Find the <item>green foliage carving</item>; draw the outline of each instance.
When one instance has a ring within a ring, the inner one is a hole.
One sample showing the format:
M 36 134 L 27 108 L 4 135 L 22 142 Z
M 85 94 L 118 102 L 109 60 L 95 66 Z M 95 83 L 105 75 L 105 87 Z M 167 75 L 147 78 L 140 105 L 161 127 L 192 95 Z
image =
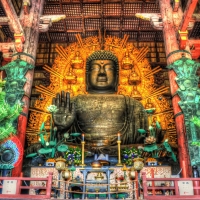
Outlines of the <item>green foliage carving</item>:
M 4 81 L 0 80 L 0 117 L 0 142 L 1 142 L 7 138 L 12 134 L 16 134 L 16 128 L 13 124 L 13 121 L 16 120 L 22 110 L 20 102 L 15 103 L 13 106 L 10 106 L 5 100 L 6 94 L 3 90 L 6 83 L 6 81 Z
M 189 151 L 191 163 L 193 165 L 200 165 L 200 110 L 200 89 L 198 88 L 198 84 L 199 78 L 196 74 L 197 70 L 200 65 L 200 64 L 193 60 L 183 57 L 167 67 L 170 69 L 172 69 L 176 72 L 177 76 L 176 81 L 179 87 L 178 91 L 177 92 L 181 99 L 182 100 L 178 103 L 181 108 L 184 115 L 186 129 L 186 133 L 188 142 Z
M 199 118 L 195 116 L 190 120 L 197 126 L 200 127 L 200 118 Z
M 22 60 L 18 59 L 16 60 L 11 62 L 4 66 L 0 68 L 0 70 L 5 70 L 7 75 L 5 79 L 6 81 L 5 88 L 6 96 L 5 98 L 7 103 L 12 106 L 19 101 L 21 101 L 22 98 L 24 94 L 24 86 L 27 81 L 27 79 L 25 76 L 25 75 L 29 69 L 33 69 L 34 67 L 34 66 Z
M 22 110 L 21 106 L 22 104 L 21 100 L 24 94 L 24 86 L 27 80 L 25 77 L 25 75 L 29 69 L 33 69 L 34 66 L 26 62 L 19 59 L 17 59 L 0 68 L 0 70 L 5 70 L 7 75 L 4 81 L 0 80 L 0 142 L 7 138 L 12 134 L 15 134 L 17 125 L 16 120 Z

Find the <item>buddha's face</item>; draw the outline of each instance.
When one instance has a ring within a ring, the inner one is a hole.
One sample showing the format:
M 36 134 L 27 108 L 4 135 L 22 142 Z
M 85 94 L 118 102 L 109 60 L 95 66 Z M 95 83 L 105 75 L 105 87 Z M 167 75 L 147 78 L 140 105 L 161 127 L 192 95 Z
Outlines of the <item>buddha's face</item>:
M 89 91 L 104 92 L 114 92 L 115 90 L 116 80 L 117 82 L 116 72 L 114 64 L 115 63 L 111 60 L 95 60 L 91 62 L 91 64 L 88 76 Z

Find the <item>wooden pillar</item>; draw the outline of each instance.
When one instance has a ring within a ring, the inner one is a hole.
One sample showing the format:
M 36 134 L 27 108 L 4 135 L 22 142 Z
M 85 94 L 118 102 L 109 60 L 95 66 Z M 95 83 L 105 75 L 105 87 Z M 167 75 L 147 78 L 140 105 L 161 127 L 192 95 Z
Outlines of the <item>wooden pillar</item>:
M 13 53 L 12 61 L 16 60 L 18 57 L 22 60 L 25 61 L 30 64 L 35 65 L 36 53 L 37 48 L 38 44 L 39 34 L 39 25 L 40 17 L 43 11 L 44 0 L 32 0 L 31 3 L 32 4 L 29 13 L 27 13 L 22 10 L 20 16 L 21 17 L 13 22 L 14 23 L 20 26 L 15 30 L 19 30 L 22 32 L 25 38 L 24 39 L 25 42 L 22 46 L 22 43 L 17 46 L 17 41 L 24 42 L 20 38 L 22 34 L 19 34 L 19 31 L 15 35 L 15 47 L 17 51 Z M 28 112 L 30 100 L 32 86 L 34 70 L 29 70 L 26 75 L 27 81 L 24 87 L 24 95 L 22 99 L 23 103 L 24 103 L 24 107 L 22 112 L 23 114 L 19 116 L 18 121 L 17 137 L 18 137 L 21 142 L 22 146 L 24 146 L 26 129 L 28 117 Z M 12 174 L 14 176 L 19 176 L 21 171 L 22 171 L 22 161 L 18 166 L 13 169 Z M 12 17 L 13 13 L 11 13 L 9 9 L 7 9 L 8 13 L 7 14 L 11 19 L 15 19 Z M 5 4 L 8 8 L 9 7 L 7 4 L 9 0 L 2 0 L 5 7 Z M 21 25 L 23 30 L 20 29 Z M 19 19 L 20 24 L 18 22 Z M 10 5 L 12 4 L 11 2 Z M 21 46 L 21 51 L 20 49 Z
M 179 100 L 180 102 L 180 97 L 178 96 L 176 92 L 177 92 L 178 86 L 175 80 L 177 76 L 174 70 L 170 70 L 169 73 L 169 78 L 172 97 L 172 102 L 175 118 L 176 127 L 178 140 L 179 160 L 180 166 L 182 169 L 182 177 L 186 178 L 190 176 L 191 174 L 190 162 L 189 157 L 188 149 L 186 143 L 186 132 L 184 120 L 184 116 L 178 104 Z M 184 55 L 186 57 L 190 59 L 192 59 L 189 51 L 183 50 L 179 50 L 179 45 L 177 39 L 176 32 L 173 19 L 173 12 L 172 8 L 170 4 L 170 0 L 160 0 L 159 2 L 160 8 L 163 24 L 163 35 L 164 39 L 166 56 L 168 65 L 172 64 L 174 62 L 179 59 Z
M 32 5 L 30 10 L 29 15 L 25 15 L 23 11 L 21 12 L 20 19 L 21 22 L 25 33 L 25 41 L 23 50 L 24 56 L 23 53 L 20 57 L 20 59 L 25 61 L 33 65 L 35 65 L 36 53 L 38 44 L 39 36 L 39 21 L 43 11 L 44 0 L 32 0 Z M 32 85 L 33 81 L 34 69 L 33 70 L 29 70 L 26 75 L 27 81 L 24 87 L 25 94 L 22 100 L 23 101 L 25 106 L 24 107 L 23 111 L 24 115 L 20 115 L 19 119 L 18 120 L 18 133 L 17 135 L 22 143 L 23 147 L 24 146 L 26 130 L 28 118 L 28 112 L 30 100 Z M 16 174 L 17 176 L 22 169 L 22 162 L 21 165 L 13 170 L 13 175 Z M 17 56 L 13 56 L 13 60 L 17 59 Z

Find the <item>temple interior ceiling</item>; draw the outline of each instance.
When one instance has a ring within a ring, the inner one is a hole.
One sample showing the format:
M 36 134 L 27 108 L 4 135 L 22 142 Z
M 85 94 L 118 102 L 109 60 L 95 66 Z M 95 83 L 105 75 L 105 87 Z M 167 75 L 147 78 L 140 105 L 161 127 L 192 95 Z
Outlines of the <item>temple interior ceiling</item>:
M 95 36 L 100 33 L 107 35 L 116 36 L 122 38 L 125 34 L 129 34 L 129 40 L 141 42 L 159 42 L 163 41 L 163 35 L 161 30 L 156 30 L 152 28 L 150 21 L 146 21 L 135 17 L 135 13 L 159 13 L 159 6 L 156 0 L 46 0 L 43 11 L 43 15 L 52 15 L 65 14 L 66 18 L 58 22 L 52 24 L 48 31 L 40 33 L 39 42 L 42 43 L 64 43 L 68 44 L 76 41 L 75 34 L 80 34 L 84 38 L 91 36 Z M 14 39 L 13 33 L 10 29 L 8 24 L 1 24 L 1 41 L 9 38 Z M 189 34 L 190 38 L 200 38 L 200 18 L 195 23 L 193 28 Z M 22 0 L 11 0 L 14 6 L 17 14 L 19 15 L 22 4 Z M 0 3 L 0 16 L 2 17 L 6 16 L 5 11 Z M 199 3 L 196 8 L 195 13 L 200 13 Z M 187 1 L 182 0 L 182 7 L 185 8 Z
M 149 21 L 134 17 L 136 13 L 160 13 L 159 8 L 158 1 L 154 0 L 45 0 L 43 15 L 58 15 L 62 14 L 66 15 L 66 18 L 52 24 L 47 32 L 40 32 L 36 60 L 36 65 L 31 100 L 32 101 L 31 105 L 34 105 L 35 100 L 39 97 L 40 93 L 36 91 L 36 86 L 43 84 L 46 88 L 50 83 L 50 73 L 42 67 L 46 64 L 52 68 L 55 59 L 59 53 L 55 50 L 58 44 L 64 48 L 77 41 L 77 35 L 79 35 L 82 39 L 99 35 L 123 38 L 127 35 L 129 42 L 133 42 L 134 46 L 139 49 L 146 47 L 148 47 L 148 51 L 145 56 L 153 69 L 160 66 L 163 70 L 154 74 L 155 82 L 154 80 L 155 87 L 164 86 L 169 86 L 169 82 L 166 68 L 166 57 L 162 31 L 153 29 Z M 14 40 L 14 34 L 7 23 L 0 23 L 0 41 L 3 42 Z M 198 17 L 200 10 L 200 1 L 197 5 L 194 13 L 197 14 L 193 29 L 189 31 L 189 37 L 197 39 L 200 37 L 200 17 Z M 22 7 L 22 0 L 11 0 L 17 14 L 20 15 L 20 11 Z M 0 1 L 0 17 L 6 17 L 6 14 Z M 181 2 L 183 10 L 185 9 L 187 2 L 186 0 L 182 0 Z M 166 93 L 166 95 L 170 97 L 170 93 Z

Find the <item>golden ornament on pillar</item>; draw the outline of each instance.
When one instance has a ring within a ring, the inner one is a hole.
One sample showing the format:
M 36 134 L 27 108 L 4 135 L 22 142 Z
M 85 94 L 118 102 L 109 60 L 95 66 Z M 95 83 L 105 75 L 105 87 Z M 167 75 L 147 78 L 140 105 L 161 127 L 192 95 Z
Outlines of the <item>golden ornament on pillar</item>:
M 142 158 L 135 158 L 133 159 L 134 163 L 134 169 L 138 171 L 142 170 L 142 169 L 144 166 L 144 159 Z
M 134 180 L 136 176 L 136 171 L 134 167 L 131 167 L 130 169 L 129 176 L 131 180 Z
M 83 60 L 80 55 L 80 52 L 78 51 L 76 51 L 75 56 L 71 61 L 71 65 L 73 69 L 79 69 L 83 68 L 84 61 Z
M 121 170 L 124 171 L 128 171 L 129 170 L 124 163 L 123 166 Z
M 127 70 L 132 69 L 133 65 L 133 60 L 129 57 L 129 53 L 126 51 L 124 58 L 122 60 L 122 69 Z
M 65 164 L 66 160 L 64 158 L 60 157 L 56 159 L 56 164 L 55 168 L 59 171 L 61 171 L 65 169 Z
M 63 172 L 62 170 L 62 177 L 67 180 L 68 179 L 70 179 L 71 175 L 71 174 L 70 170 L 66 168 Z

